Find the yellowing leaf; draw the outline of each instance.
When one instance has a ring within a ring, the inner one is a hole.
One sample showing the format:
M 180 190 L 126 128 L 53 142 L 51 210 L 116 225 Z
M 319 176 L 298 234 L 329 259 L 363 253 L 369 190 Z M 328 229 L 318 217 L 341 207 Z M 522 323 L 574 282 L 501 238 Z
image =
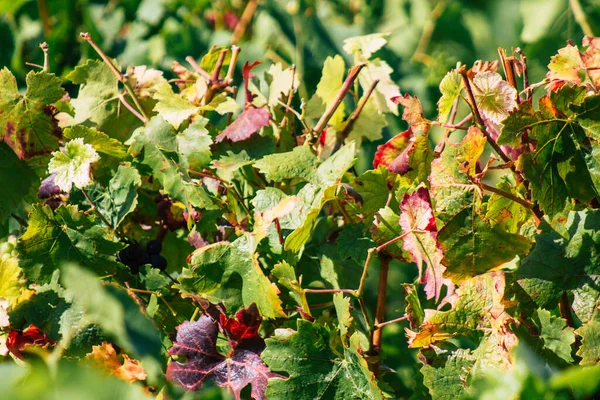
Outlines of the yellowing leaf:
M 90 170 L 91 164 L 99 160 L 99 156 L 92 146 L 83 142 L 83 138 L 77 138 L 68 142 L 65 146 L 64 151 L 57 151 L 52 154 L 48 169 L 51 174 L 55 174 L 55 183 L 62 191 L 69 192 L 73 184 L 78 188 L 83 188 L 91 183 Z
M 118 358 L 115 350 L 111 344 L 103 341 L 102 344 L 93 346 L 92 352 L 87 354 L 85 359 L 92 361 L 107 372 L 129 383 L 139 380 L 146 380 L 146 375 L 139 361 L 131 359 L 126 354 L 122 354 L 123 358 L 123 362 L 121 363 Z

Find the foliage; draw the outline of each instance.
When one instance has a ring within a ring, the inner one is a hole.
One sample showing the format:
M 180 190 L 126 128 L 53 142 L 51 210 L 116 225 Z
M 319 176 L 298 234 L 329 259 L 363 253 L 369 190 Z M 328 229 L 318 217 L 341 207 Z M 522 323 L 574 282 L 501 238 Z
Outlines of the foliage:
M 551 27 L 561 25 L 562 1 L 539 2 L 536 20 L 530 2 L 519 3 L 522 14 L 499 16 L 497 3 L 474 6 L 467 2 L 352 2 L 258 2 L 134 1 L 112 2 L 106 7 L 95 1 L 21 1 L 1 5 L 0 34 L 14 36 L 14 49 L 0 56 L 0 77 L 1 181 L 7 190 L 0 202 L 0 345 L 6 396 L 12 399 L 74 397 L 74 393 L 97 399 L 282 398 L 589 398 L 599 393 L 600 219 L 600 39 L 586 35 L 580 47 L 571 42 L 550 54 L 543 46 L 559 46 Z M 497 26 L 507 30 L 507 38 L 530 46 L 500 55 L 500 61 L 474 61 L 474 54 L 486 54 Z M 48 40 L 42 69 L 25 73 L 24 59 L 34 60 L 31 45 L 43 35 Z M 571 9 L 584 34 L 594 28 L 595 14 Z M 92 28 L 75 40 L 74 24 L 58 18 L 74 8 L 82 26 Z M 469 43 L 446 31 L 451 21 Z

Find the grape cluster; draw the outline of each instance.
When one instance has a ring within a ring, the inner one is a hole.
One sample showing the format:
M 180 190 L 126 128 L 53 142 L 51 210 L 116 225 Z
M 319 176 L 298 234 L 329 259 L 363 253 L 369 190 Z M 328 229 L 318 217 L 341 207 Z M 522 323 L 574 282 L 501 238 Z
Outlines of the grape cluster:
M 167 262 L 166 258 L 160 255 L 162 248 L 162 243 L 157 240 L 153 240 L 147 243 L 145 250 L 137 243 L 133 243 L 121 251 L 117 255 L 117 260 L 129 267 L 130 267 L 132 274 L 137 274 L 142 266 L 150 264 L 149 265 L 162 271 L 165 271 L 167 267 Z
M 13 235 L 8 236 L 8 237 L 0 239 L 0 253 L 1 261 L 4 261 L 9 258 L 15 258 L 18 256 L 18 252 L 16 250 L 17 240 L 17 236 Z

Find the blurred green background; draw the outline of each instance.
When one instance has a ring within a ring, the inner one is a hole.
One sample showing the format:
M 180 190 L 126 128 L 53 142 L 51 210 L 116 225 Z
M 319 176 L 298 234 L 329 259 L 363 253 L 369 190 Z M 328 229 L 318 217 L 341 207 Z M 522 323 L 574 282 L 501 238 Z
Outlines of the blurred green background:
M 600 0 L 467 0 L 445 1 L 421 0 L 267 0 L 260 1 L 232 0 L 0 0 L 0 67 L 9 67 L 24 87 L 26 73 L 32 69 L 26 62 L 41 64 L 44 56 L 38 45 L 46 40 L 50 47 L 50 71 L 63 77 L 84 59 L 98 57 L 92 48 L 79 39 L 79 32 L 89 32 L 102 49 L 122 65 L 146 65 L 169 71 L 174 60 L 184 63 L 185 56 L 201 57 L 212 45 L 230 45 L 234 36 L 241 49 L 239 67 L 246 61 L 261 60 L 266 68 L 272 61 L 295 65 L 302 76 L 301 96 L 308 100 L 320 79 L 323 63 L 328 56 L 341 54 L 351 66 L 352 60 L 342 49 L 344 38 L 378 32 L 390 32 L 388 45 L 376 54 L 396 71 L 392 76 L 402 91 L 421 98 L 426 116 L 433 117 L 439 95 L 438 85 L 443 76 L 459 61 L 468 65 L 479 59 L 492 60 L 497 59 L 497 47 L 520 47 L 527 57 L 531 83 L 543 80 L 551 56 L 569 40 L 579 45 L 584 34 L 600 33 Z M 385 379 L 399 396 L 411 396 L 417 364 L 413 352 L 408 352 L 402 324 L 386 327 L 384 338 L 384 362 L 392 371 Z M 399 315 L 404 306 L 399 282 L 412 281 L 414 269 L 391 266 L 388 316 Z M 398 117 L 390 114 L 384 140 L 405 129 L 407 125 Z M 379 143 L 365 143 L 358 170 L 364 170 L 370 165 L 373 151 Z M 375 305 L 376 272 L 371 274 L 367 302 Z M 233 34 L 245 12 L 250 19 L 242 34 Z

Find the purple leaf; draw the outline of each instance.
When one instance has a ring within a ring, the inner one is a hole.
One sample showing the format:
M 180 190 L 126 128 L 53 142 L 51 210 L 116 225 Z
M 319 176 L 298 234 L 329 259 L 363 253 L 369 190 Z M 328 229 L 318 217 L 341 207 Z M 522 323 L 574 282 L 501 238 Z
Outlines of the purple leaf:
M 253 107 L 249 107 L 244 110 L 233 123 L 228 126 L 215 138 L 215 142 L 217 143 L 227 139 L 233 142 L 239 142 L 247 139 L 261 128 L 269 125 L 270 113 L 266 107 L 255 108 Z
M 255 399 L 265 399 L 265 395 L 268 379 L 281 376 L 271 372 L 262 360 L 260 354 L 264 348 L 264 341 L 258 336 L 253 336 L 252 339 L 240 342 L 227 358 L 219 353 L 216 348 L 218 329 L 217 323 L 207 315 L 202 315 L 196 323 L 187 321 L 178 327 L 177 336 L 173 346 L 168 353 L 172 355 L 186 356 L 186 362 L 172 361 L 169 365 L 167 371 L 167 379 L 176 382 L 188 390 L 199 390 L 202 384 L 209 379 L 219 386 L 231 390 L 236 399 L 240 399 L 240 391 L 250 383 L 252 387 L 251 396 Z

